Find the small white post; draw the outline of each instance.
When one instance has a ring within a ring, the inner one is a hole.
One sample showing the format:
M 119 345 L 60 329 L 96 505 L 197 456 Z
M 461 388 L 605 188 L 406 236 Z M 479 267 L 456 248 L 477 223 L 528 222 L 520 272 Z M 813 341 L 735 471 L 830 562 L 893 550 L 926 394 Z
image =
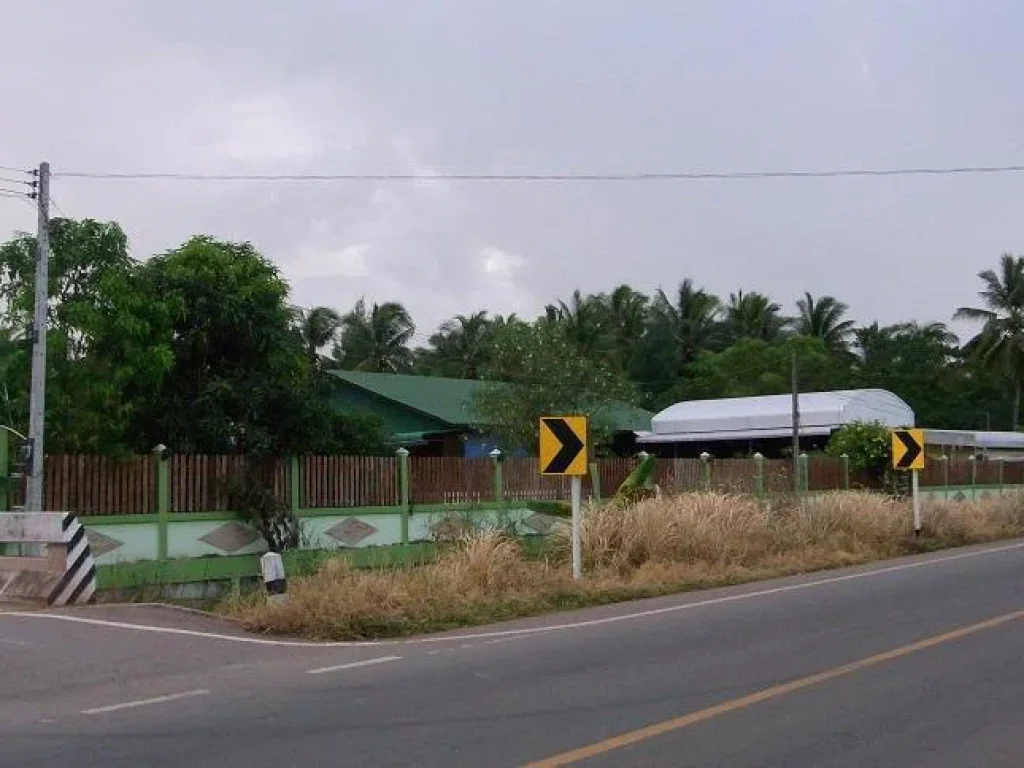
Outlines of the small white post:
M 283 602 L 286 598 L 286 580 L 283 562 L 280 553 L 268 552 L 262 556 L 260 560 L 263 579 L 271 602 Z
M 916 470 L 912 470 L 912 498 L 914 523 L 914 536 L 919 537 L 922 525 L 921 516 L 921 502 L 919 490 L 919 472 Z
M 571 501 L 572 511 L 571 526 L 572 564 L 573 578 L 577 580 L 582 579 L 582 547 L 581 538 L 582 494 L 582 478 L 578 476 L 571 476 Z

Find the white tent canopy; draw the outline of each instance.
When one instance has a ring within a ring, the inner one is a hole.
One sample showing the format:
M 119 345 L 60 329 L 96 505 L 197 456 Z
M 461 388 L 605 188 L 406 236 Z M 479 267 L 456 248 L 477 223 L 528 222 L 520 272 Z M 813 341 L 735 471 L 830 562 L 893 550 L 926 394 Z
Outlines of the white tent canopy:
M 637 433 L 639 443 L 664 443 L 727 440 L 743 440 L 787 437 L 792 430 L 792 396 L 787 394 L 753 397 L 690 401 L 674 404 L 652 418 L 652 431 Z M 892 427 L 914 426 L 915 414 L 907 403 L 893 393 L 878 388 L 827 392 L 804 393 L 799 395 L 800 435 L 805 436 L 828 435 L 832 431 L 852 422 L 876 421 Z

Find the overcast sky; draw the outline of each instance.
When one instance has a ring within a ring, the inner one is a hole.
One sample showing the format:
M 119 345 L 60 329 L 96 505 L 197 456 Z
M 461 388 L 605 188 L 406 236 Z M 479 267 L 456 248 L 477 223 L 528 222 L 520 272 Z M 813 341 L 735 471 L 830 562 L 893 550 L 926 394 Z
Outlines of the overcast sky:
M 102 0 L 0 0 L 0 165 L 30 167 L 44 158 L 63 171 L 170 171 L 204 173 L 309 173 L 745 171 L 1024 163 L 1023 6 L 1012 0 L 493 0 L 240 0 L 153 2 Z M 625 281 L 644 290 L 671 289 L 687 276 L 723 295 L 740 288 L 765 291 L 789 309 L 803 290 L 839 296 L 859 321 L 946 320 L 956 306 L 975 302 L 977 271 L 992 266 L 1003 251 L 1024 251 L 1024 174 L 988 176 L 571 184 L 337 182 L 281 183 L 53 180 L 54 199 L 67 216 L 118 220 L 127 229 L 137 258 L 172 248 L 195 232 L 251 241 L 283 268 L 297 303 L 348 308 L 358 298 L 404 301 L 424 335 L 448 315 L 480 309 L 531 314 L 577 287 L 600 292 Z M 34 227 L 33 209 L 16 199 L 0 198 L 0 234 Z

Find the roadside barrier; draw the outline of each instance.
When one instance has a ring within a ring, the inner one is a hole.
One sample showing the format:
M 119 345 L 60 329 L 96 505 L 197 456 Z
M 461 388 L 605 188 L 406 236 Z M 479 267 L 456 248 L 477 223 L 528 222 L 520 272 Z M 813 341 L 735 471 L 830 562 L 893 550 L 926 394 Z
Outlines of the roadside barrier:
M 18 554 L 0 556 L 0 599 L 40 602 L 53 606 L 81 604 L 93 601 L 96 589 L 96 566 L 90 550 L 85 528 L 73 512 L 0 512 L 0 544 L 17 545 Z

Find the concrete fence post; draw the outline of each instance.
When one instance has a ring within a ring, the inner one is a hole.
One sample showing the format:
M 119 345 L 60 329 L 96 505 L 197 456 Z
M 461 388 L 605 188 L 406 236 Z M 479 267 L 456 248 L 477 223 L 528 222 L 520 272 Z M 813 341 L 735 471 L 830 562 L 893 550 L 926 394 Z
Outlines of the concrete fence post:
M 601 490 L 600 465 L 598 461 L 591 461 L 588 468 L 591 480 L 592 495 L 595 502 L 600 503 L 602 500 Z
M 848 454 L 844 453 L 840 456 L 841 460 L 843 479 L 843 490 L 849 490 L 851 481 L 850 474 L 850 458 Z
M 493 468 L 493 491 L 494 501 L 499 502 L 504 502 L 504 485 L 503 474 L 502 453 L 499 448 L 494 448 L 489 454 L 492 460 Z
M 156 492 L 155 505 L 155 511 L 157 518 L 158 533 L 157 546 L 157 560 L 169 560 L 169 534 L 170 496 L 170 468 L 169 463 L 164 455 L 165 446 L 157 445 L 152 450 L 155 479 L 155 488 Z
M 950 480 L 950 457 L 944 454 L 943 454 L 938 458 L 942 462 L 943 474 L 943 489 L 944 497 L 947 501 L 949 498 L 950 490 L 949 486 Z
M 800 491 L 805 493 L 809 491 L 809 456 L 805 453 L 801 453 L 798 457 L 799 479 L 798 477 Z
M 710 465 L 711 455 L 707 452 L 702 452 L 699 457 L 702 463 L 702 483 L 704 491 L 709 491 L 711 487 L 711 463 Z
M 405 447 L 400 447 L 396 452 L 398 463 L 399 487 L 399 499 L 401 510 L 401 538 L 402 544 L 409 544 L 411 508 L 409 452 Z
M 0 426 L 0 512 L 10 511 L 10 459 L 9 454 L 10 436 L 6 429 Z
M 753 456 L 755 467 L 755 491 L 758 497 L 762 497 L 765 492 L 764 461 L 763 453 L 757 452 Z
M 998 476 L 999 492 L 1002 496 L 1004 489 L 1004 481 L 1005 459 L 1001 458 L 998 461 Z

